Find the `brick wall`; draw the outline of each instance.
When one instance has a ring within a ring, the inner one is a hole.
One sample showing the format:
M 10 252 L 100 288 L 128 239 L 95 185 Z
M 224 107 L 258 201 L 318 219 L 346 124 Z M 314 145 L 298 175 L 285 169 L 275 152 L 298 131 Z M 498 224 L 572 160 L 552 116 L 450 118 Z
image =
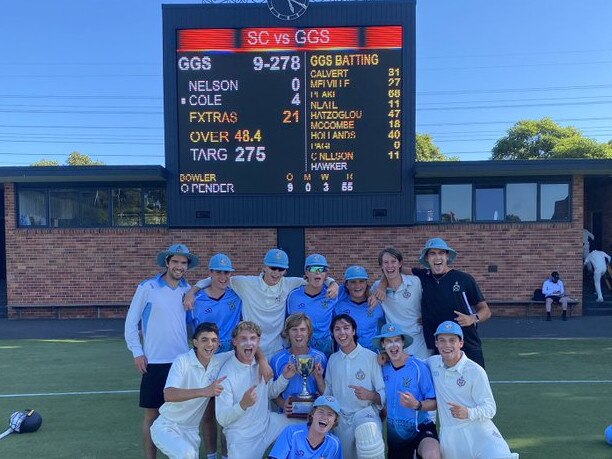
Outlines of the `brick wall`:
M 353 264 L 363 264 L 371 275 L 378 279 L 377 255 L 382 248 L 391 244 L 403 252 L 405 266 L 417 266 L 420 252 L 426 240 L 432 237 L 441 237 L 459 253 L 453 267 L 469 272 L 476 278 L 486 298 L 493 300 L 523 300 L 531 297 L 534 289 L 539 287 L 554 269 L 559 271 L 569 295 L 580 300 L 582 296 L 582 267 L 583 177 L 574 177 L 572 223 L 522 223 L 439 225 L 419 225 L 412 227 L 384 228 L 314 228 L 306 230 L 306 253 L 319 252 L 325 254 L 331 266 L 331 275 L 341 280 L 346 267 Z M 505 315 L 520 315 L 524 310 L 500 306 L 496 312 Z M 497 272 L 489 272 L 489 266 L 497 266 Z M 579 315 L 582 309 L 580 304 L 575 310 Z
M 207 275 L 207 265 L 209 257 L 217 252 L 229 253 L 237 270 L 254 274 L 260 267 L 265 250 L 276 245 L 276 229 L 169 230 L 165 228 L 51 229 L 16 228 L 15 191 L 13 184 L 5 186 L 6 247 L 7 259 L 7 295 L 9 307 L 9 317 L 18 317 L 20 313 L 11 309 L 10 305 L 92 305 L 128 305 L 136 287 L 143 280 L 160 272 L 154 260 L 159 252 L 174 243 L 184 243 L 201 258 L 201 265 L 187 274 L 188 281 L 194 282 Z M 91 317 L 98 314 L 94 308 L 75 307 L 61 312 L 62 317 Z M 26 308 L 21 311 L 21 317 L 56 317 L 51 308 Z M 101 317 L 125 316 L 126 307 L 101 308 Z
M 276 229 L 178 229 L 156 228 L 60 229 L 33 229 L 15 228 L 15 193 L 13 184 L 5 186 L 5 201 L 8 305 L 76 305 L 72 309 L 62 308 L 61 317 L 96 317 L 96 308 L 84 308 L 77 305 L 118 305 L 100 309 L 100 317 L 123 317 L 128 304 L 138 283 L 159 272 L 154 260 L 158 252 L 173 243 L 184 243 L 201 258 L 203 265 L 188 273 L 188 280 L 192 282 L 206 276 L 208 257 L 217 252 L 225 252 L 231 257 L 238 273 L 253 274 L 259 271 L 265 250 L 276 245 Z M 559 270 L 570 295 L 580 300 L 582 293 L 582 270 L 583 178 L 575 176 L 573 184 L 573 218 L 571 223 L 421 225 L 410 227 L 364 228 L 306 228 L 306 253 L 320 252 L 326 255 L 332 267 L 331 274 L 341 281 L 346 267 L 352 264 L 363 264 L 372 276 L 377 276 L 378 268 L 376 260 L 379 250 L 392 244 L 403 252 L 407 266 L 416 266 L 419 252 L 427 238 L 437 236 L 444 238 L 459 254 L 455 266 L 474 275 L 487 299 L 527 299 L 553 270 Z M 53 310 L 47 308 L 21 309 L 21 317 L 55 317 Z M 498 313 L 521 314 L 523 310 L 510 310 L 500 307 Z M 9 307 L 9 317 L 18 317 L 18 312 Z M 497 265 L 497 272 L 489 272 L 489 266 Z

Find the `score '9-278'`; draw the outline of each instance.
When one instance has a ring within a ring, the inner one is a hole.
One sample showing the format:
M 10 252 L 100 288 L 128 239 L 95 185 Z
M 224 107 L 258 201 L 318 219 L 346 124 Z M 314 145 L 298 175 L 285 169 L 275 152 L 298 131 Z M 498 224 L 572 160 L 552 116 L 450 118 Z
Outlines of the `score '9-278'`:
M 267 57 L 255 56 L 253 59 L 253 69 L 256 71 L 270 70 L 271 71 L 278 71 L 291 70 L 296 71 L 301 68 L 301 63 L 300 56 L 296 55 L 275 55 Z

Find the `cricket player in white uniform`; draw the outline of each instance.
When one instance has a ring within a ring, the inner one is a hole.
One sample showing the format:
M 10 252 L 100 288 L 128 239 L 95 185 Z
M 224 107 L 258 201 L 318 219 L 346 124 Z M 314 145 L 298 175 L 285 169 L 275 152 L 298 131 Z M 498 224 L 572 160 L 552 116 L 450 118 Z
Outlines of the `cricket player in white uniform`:
M 379 255 L 378 259 L 379 265 L 384 275 L 384 281 L 376 281 L 371 290 L 376 293 L 381 283 L 385 290 L 381 304 L 388 322 L 399 325 L 405 333 L 412 338 L 412 343 L 406 348 L 406 353 L 421 359 L 425 359 L 431 355 L 426 345 L 423 333 L 421 307 L 422 290 L 421 281 L 417 276 L 402 274 L 401 270 L 404 257 L 400 251 L 392 247 L 386 247 Z
M 331 395 L 337 399 L 341 408 L 339 426 L 333 431 L 341 440 L 345 459 L 385 459 L 385 448 L 382 432 L 382 425 L 379 413 L 385 403 L 385 390 L 381 368 L 377 361 L 376 354 L 357 343 L 357 326 L 351 315 L 341 314 L 332 319 L 331 329 L 335 340 L 340 350 L 330 356 L 325 377 L 325 395 Z
M 223 378 L 217 379 L 220 367 L 233 355 L 233 351 L 215 355 L 220 343 L 218 326 L 209 322 L 204 322 L 197 327 L 193 335 L 193 349 L 179 356 L 173 363 L 169 372 L 164 391 L 165 402 L 160 409 L 160 415 L 151 427 L 151 437 L 156 446 L 171 459 L 199 459 L 200 438 L 199 431 L 200 422 L 210 399 L 220 394 L 222 390 L 221 382 Z
M 482 367 L 468 358 L 461 349 L 463 345 L 463 329 L 457 322 L 445 321 L 438 326 L 435 335 L 435 344 L 440 355 L 431 356 L 427 361 L 432 373 L 438 406 L 441 451 L 443 459 L 518 459 L 519 455 L 511 452 L 508 445 L 492 421 L 496 411 L 496 406 L 486 372 Z
M 238 295 L 242 299 L 243 305 L 242 315 L 244 320 L 254 322 L 260 326 L 262 330 L 260 347 L 268 359 L 283 349 L 281 334 L 286 316 L 286 304 L 287 296 L 293 290 L 307 283 L 302 277 L 283 277 L 289 266 L 289 260 L 287 254 L 281 249 L 271 249 L 265 256 L 263 262 L 263 272 L 256 276 L 246 276 L 236 275 L 231 277 L 230 286 Z M 199 289 L 207 288 L 211 282 L 210 277 L 199 281 L 185 297 L 185 306 L 190 309 L 193 305 L 193 298 Z M 329 298 L 336 298 L 338 294 L 338 285 L 331 277 L 327 277 L 325 282 L 328 287 L 327 294 Z
M 258 375 L 258 365 L 254 357 L 260 343 L 261 329 L 257 324 L 247 321 L 242 321 L 236 327 L 233 334 L 233 342 L 235 353 L 222 368 L 218 379 L 225 378 L 222 382 L 223 390 L 216 399 L 215 410 L 217 420 L 222 427 L 228 443 L 228 455 L 230 459 L 261 459 L 269 445 L 273 443 L 287 425 L 304 422 L 298 419 L 289 419 L 280 413 L 270 413 L 269 400 L 277 397 L 287 386 L 289 379 L 297 373 L 294 364 L 288 364 L 280 377 L 267 383 Z

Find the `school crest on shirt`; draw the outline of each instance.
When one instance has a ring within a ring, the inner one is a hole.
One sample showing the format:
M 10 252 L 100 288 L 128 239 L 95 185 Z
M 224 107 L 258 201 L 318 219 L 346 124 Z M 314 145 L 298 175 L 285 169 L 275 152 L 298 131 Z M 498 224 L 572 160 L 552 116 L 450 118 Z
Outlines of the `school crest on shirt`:
M 296 456 L 301 457 L 303 457 L 305 453 L 304 452 L 303 450 L 297 449 L 296 452 Z
M 236 302 L 232 300 L 232 301 L 229 302 L 229 309 L 233 311 L 234 309 L 235 311 L 236 306 Z
M 454 285 L 453 286 L 453 292 L 459 292 L 461 291 L 461 287 L 457 281 L 456 281 Z
M 368 307 L 367 312 L 367 317 L 371 318 L 374 314 L 374 310 L 373 309 Z
M 299 309 L 304 309 L 305 307 L 305 303 L 301 303 L 296 307 Z
M 411 292 L 406 289 L 406 290 L 403 291 L 402 296 L 407 299 L 411 297 Z
M 329 305 L 329 301 L 327 298 L 323 300 L 321 304 L 323 309 L 328 309 Z
M 409 388 L 412 380 L 411 379 L 410 377 L 404 377 L 403 380 L 402 384 L 404 388 Z
M 356 379 L 360 381 L 364 380 L 366 375 L 364 371 L 361 369 L 359 369 L 356 373 L 355 375 Z
M 457 379 L 457 384 L 460 388 L 461 387 L 465 386 L 466 382 L 466 381 L 462 376 Z

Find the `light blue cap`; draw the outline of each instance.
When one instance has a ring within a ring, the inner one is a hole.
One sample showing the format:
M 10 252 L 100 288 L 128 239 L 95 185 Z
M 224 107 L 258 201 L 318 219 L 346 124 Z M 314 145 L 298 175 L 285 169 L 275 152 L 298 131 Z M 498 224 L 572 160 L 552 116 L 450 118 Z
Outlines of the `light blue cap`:
M 463 340 L 463 332 L 461 327 L 458 323 L 451 321 L 445 321 L 438 326 L 434 335 L 435 336 L 442 334 L 453 334 L 458 335 Z
M 266 254 L 264 258 L 264 265 L 271 267 L 277 267 L 279 268 L 288 269 L 289 265 L 289 259 L 287 253 L 280 249 L 270 249 Z
M 157 256 L 156 260 L 158 265 L 162 267 L 166 267 L 166 261 L 168 257 L 176 255 L 181 255 L 187 257 L 189 262 L 188 269 L 192 269 L 199 265 L 199 258 L 195 255 L 191 253 L 186 245 L 182 244 L 172 244 L 167 251 L 161 251 Z
M 314 402 L 313 407 L 317 407 L 326 406 L 330 408 L 337 414 L 339 414 L 341 409 L 339 402 L 332 396 L 328 395 L 319 396 Z
M 369 280 L 368 274 L 365 268 L 361 266 L 355 265 L 356 266 L 351 266 L 346 269 L 344 277 L 344 281 L 357 280 Z
M 230 272 L 236 271 L 233 267 L 230 259 L 226 254 L 218 253 L 211 257 L 208 267 L 210 270 Z
M 422 250 L 419 258 L 419 262 L 427 268 L 431 268 L 427 260 L 427 254 L 428 250 L 433 249 L 437 249 L 444 250 L 448 252 L 448 265 L 452 264 L 456 258 L 457 252 L 449 246 L 443 239 L 439 238 L 431 238 L 426 242 L 425 246 Z
M 319 254 L 311 254 L 306 258 L 305 262 L 304 269 L 306 269 L 311 266 L 317 266 L 328 267 L 328 264 L 326 259 L 323 255 Z
M 379 335 L 374 336 L 373 343 L 375 347 L 382 347 L 381 344 L 382 339 L 400 336 L 404 336 L 404 348 L 409 346 L 413 343 L 413 338 L 409 335 L 405 334 L 402 330 L 400 326 L 392 323 L 387 323 L 381 327 L 381 330 Z

